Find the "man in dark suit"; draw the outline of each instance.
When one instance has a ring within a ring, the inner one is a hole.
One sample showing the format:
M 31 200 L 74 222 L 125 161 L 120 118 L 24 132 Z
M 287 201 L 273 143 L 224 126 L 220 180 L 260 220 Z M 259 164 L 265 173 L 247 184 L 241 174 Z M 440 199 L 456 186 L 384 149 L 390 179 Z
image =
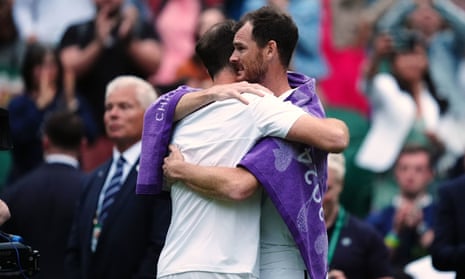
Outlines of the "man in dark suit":
M 40 252 L 40 272 L 33 278 L 63 278 L 63 259 L 67 241 L 73 218 L 75 206 L 78 200 L 85 174 L 79 170 L 79 152 L 84 139 L 84 125 L 78 116 L 69 112 L 55 112 L 46 119 L 42 139 L 45 157 L 45 162 L 30 173 L 6 188 L 3 194 L 3 198 L 10 208 L 12 218 L 0 228 L 5 232 L 22 236 L 24 242 Z
M 465 175 L 462 175 L 446 182 L 438 188 L 438 199 L 436 221 L 434 229 L 435 233 L 435 237 L 430 251 L 431 253 L 433 266 L 437 269 L 443 271 L 456 271 L 456 278 L 465 278 L 465 204 L 463 200 L 465 196 Z
M 143 119 L 146 108 L 155 101 L 157 95 L 153 87 L 142 79 L 131 76 L 119 76 L 109 83 L 106 91 L 104 121 L 107 134 L 114 144 L 112 159 L 106 162 L 91 174 L 82 194 L 71 232 L 65 263 L 67 278 L 95 279 L 134 278 L 155 278 L 158 259 L 170 221 L 171 207 L 169 196 L 137 196 L 135 190 L 141 146 L 140 140 L 142 133 Z

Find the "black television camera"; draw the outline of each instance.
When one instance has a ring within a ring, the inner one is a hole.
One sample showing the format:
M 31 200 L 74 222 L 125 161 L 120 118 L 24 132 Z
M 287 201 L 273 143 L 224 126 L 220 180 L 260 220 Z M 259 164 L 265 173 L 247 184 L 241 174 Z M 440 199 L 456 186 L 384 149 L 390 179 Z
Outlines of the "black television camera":
M 39 253 L 37 250 L 33 250 L 31 247 L 19 242 L 10 241 L 1 243 L 0 244 L 0 278 L 27 278 L 32 276 L 39 271 L 38 261 L 39 257 Z

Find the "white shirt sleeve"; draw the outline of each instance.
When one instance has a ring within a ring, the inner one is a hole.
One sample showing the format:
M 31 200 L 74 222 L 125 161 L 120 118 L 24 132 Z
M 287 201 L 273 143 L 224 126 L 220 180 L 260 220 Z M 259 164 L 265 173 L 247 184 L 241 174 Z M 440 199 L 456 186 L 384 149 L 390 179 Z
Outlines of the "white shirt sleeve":
M 305 111 L 289 102 L 283 102 L 274 96 L 272 95 L 266 95 L 262 97 L 259 97 L 255 95 L 247 94 L 245 96 L 250 102 L 248 106 L 250 107 L 250 112 L 258 127 L 264 136 L 273 136 L 283 138 L 285 138 L 292 126 L 298 118 L 306 113 Z

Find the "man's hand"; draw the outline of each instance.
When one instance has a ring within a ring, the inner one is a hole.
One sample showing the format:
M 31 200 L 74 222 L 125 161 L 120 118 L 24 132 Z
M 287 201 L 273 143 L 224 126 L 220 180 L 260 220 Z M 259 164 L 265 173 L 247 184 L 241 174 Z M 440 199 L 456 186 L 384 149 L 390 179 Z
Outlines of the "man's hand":
M 2 200 L 0 200 L 0 225 L 2 225 L 4 223 L 11 217 L 9 209 L 6 203 Z
M 177 104 L 175 113 L 174 120 L 177 121 L 183 118 L 187 115 L 195 111 L 204 106 L 216 101 L 220 101 L 234 98 L 247 105 L 250 102 L 240 94 L 245 93 L 251 93 L 262 97 L 266 94 L 274 94 L 268 89 L 258 84 L 254 84 L 243 81 L 241 82 L 217 85 L 211 87 L 197 92 L 194 92 L 184 95 Z
M 403 202 L 401 206 L 397 210 L 394 217 L 394 229 L 397 234 L 404 228 L 414 228 L 418 226 L 423 219 L 423 214 L 421 210 L 412 202 Z
M 118 29 L 118 35 L 120 39 L 124 39 L 128 37 L 130 33 L 136 24 L 139 15 L 138 11 L 136 7 L 132 5 L 131 5 L 127 7 L 123 11 L 121 23 Z
M 162 166 L 164 174 L 164 175 L 168 180 L 169 182 L 173 182 L 179 179 L 180 177 L 180 172 L 179 174 L 180 167 L 181 169 L 184 164 L 184 158 L 182 154 L 179 150 L 175 145 L 170 145 L 169 148 L 170 152 L 169 156 L 165 157 L 163 166 Z
M 254 94 L 260 96 L 264 96 L 265 94 L 269 94 L 274 95 L 271 91 L 265 87 L 259 84 L 253 83 L 249 83 L 245 81 L 241 81 L 243 82 L 238 82 L 229 84 L 225 84 L 217 85 L 213 86 L 208 89 L 206 89 L 208 94 L 211 96 L 211 101 L 219 101 L 234 98 L 240 101 L 245 104 L 249 104 L 248 100 L 241 95 L 243 93 L 249 93 Z
M 107 46 L 113 43 L 111 40 L 115 40 L 111 38 L 111 32 L 113 28 L 117 25 L 117 19 L 110 16 L 110 12 L 109 8 L 105 6 L 100 10 L 98 12 L 96 19 L 96 33 L 95 31 L 97 41 L 102 45 Z

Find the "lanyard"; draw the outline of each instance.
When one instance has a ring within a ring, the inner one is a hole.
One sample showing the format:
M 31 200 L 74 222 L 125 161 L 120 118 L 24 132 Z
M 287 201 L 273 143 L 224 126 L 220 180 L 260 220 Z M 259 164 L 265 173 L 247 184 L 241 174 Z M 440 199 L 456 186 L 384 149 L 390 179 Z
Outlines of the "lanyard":
M 330 240 L 328 251 L 328 265 L 330 265 L 332 261 L 334 255 L 335 249 L 339 240 L 340 233 L 343 225 L 346 214 L 345 209 L 341 206 L 340 205 L 336 222 L 333 233 Z

